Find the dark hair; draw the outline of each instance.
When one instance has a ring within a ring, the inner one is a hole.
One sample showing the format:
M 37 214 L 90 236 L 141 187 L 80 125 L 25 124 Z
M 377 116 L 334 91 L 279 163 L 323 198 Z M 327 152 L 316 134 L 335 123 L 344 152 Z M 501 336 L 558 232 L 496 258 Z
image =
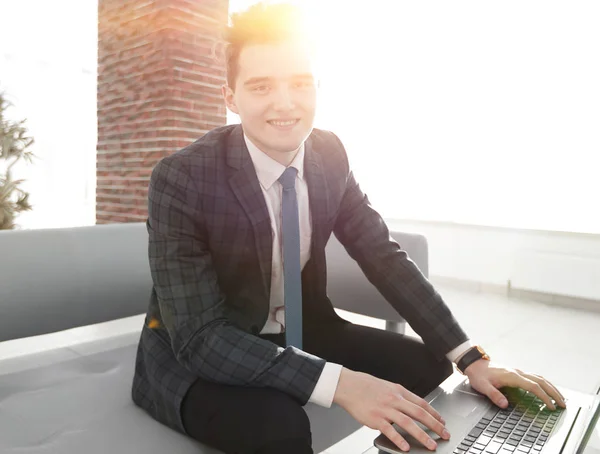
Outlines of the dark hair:
M 303 11 L 297 6 L 287 3 L 273 3 L 261 2 L 251 6 L 245 11 L 232 14 L 230 18 L 230 24 L 225 33 L 225 57 L 227 77 L 227 84 L 235 90 L 235 83 L 239 70 L 239 56 L 245 45 L 252 44 L 279 43 L 290 40 L 297 40 L 308 41 Z

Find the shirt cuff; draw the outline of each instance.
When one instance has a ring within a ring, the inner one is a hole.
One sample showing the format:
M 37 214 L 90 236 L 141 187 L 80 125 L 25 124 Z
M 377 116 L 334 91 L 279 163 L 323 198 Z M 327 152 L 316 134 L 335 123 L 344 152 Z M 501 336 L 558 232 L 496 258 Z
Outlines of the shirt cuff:
M 472 342 L 468 339 L 467 341 L 461 344 L 457 347 L 448 353 L 446 355 L 447 359 L 452 362 L 456 362 L 457 359 L 464 353 L 473 346 Z
M 327 408 L 331 407 L 343 366 L 333 363 L 327 362 L 313 391 L 308 401 Z

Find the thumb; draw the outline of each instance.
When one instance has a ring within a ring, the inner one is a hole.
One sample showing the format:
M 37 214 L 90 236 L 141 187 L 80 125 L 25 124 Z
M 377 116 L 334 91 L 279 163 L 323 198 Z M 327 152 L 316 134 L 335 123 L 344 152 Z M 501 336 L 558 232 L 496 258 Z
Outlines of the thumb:
M 498 406 L 502 408 L 506 408 L 508 406 L 508 402 L 505 396 L 495 387 L 488 381 L 480 387 L 483 388 L 479 391 L 484 394 L 494 403 Z

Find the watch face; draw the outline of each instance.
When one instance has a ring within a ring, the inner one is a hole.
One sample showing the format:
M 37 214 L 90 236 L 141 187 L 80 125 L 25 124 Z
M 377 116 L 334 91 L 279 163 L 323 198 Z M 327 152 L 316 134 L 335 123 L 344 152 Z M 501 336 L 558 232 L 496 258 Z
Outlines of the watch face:
M 482 356 L 482 359 L 488 360 L 490 359 L 486 352 L 479 346 L 476 346 L 477 350 L 479 351 Z

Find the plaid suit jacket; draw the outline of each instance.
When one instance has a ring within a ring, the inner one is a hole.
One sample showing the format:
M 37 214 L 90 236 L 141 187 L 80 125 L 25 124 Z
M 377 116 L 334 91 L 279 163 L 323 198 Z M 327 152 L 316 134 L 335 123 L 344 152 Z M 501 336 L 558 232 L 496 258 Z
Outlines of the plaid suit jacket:
M 149 259 L 153 285 L 149 306 L 138 346 L 132 390 L 133 401 L 161 423 L 186 434 L 180 414 L 181 401 L 196 378 L 234 386 L 271 387 L 287 393 L 303 405 L 307 402 L 327 361 L 293 347 L 282 348 L 257 336 L 268 318 L 272 248 L 272 236 L 268 210 L 243 135 L 241 124 L 214 129 L 189 146 L 161 160 L 154 169 L 149 183 L 147 228 L 149 235 Z M 392 239 L 382 218 L 372 207 L 353 176 L 344 147 L 333 133 L 315 129 L 306 141 L 305 168 L 313 227 L 311 258 L 302 272 L 304 326 L 312 320 L 337 317 L 326 292 L 325 245 L 333 232 L 372 283 L 423 339 L 425 344 L 440 358 L 467 338 L 441 297 L 397 243 Z

